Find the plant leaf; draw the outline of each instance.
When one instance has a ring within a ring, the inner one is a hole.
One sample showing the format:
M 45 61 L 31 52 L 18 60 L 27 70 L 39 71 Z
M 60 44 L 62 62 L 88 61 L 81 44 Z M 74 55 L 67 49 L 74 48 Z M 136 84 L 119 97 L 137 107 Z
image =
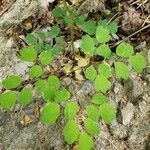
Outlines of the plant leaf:
M 39 59 L 42 65 L 47 65 L 51 64 L 51 63 L 53 59 L 53 57 L 50 51 L 44 51 L 40 54 Z
M 128 79 L 130 73 L 129 69 L 124 63 L 120 62 L 115 62 L 114 65 L 115 65 L 115 69 L 116 75 L 120 78 L 122 78 L 126 80 Z
M 99 116 L 99 113 L 97 107 L 93 105 L 90 105 L 86 107 L 86 111 L 89 118 L 95 121 L 97 121 Z
M 92 20 L 89 20 L 85 22 L 81 25 L 81 28 L 82 30 L 90 35 L 94 35 L 96 30 L 96 22 Z
M 113 108 L 109 103 L 106 103 L 102 104 L 99 108 L 99 113 L 103 120 L 107 123 L 109 123 L 116 118 L 116 112 L 115 108 Z
M 97 72 L 93 66 L 92 65 L 86 69 L 85 74 L 86 78 L 93 81 L 96 77 L 97 76 Z
M 47 104 L 43 107 L 41 111 L 41 115 L 40 118 L 42 123 L 45 124 L 50 125 L 55 123 L 60 113 L 60 106 L 56 103 L 50 103 L 48 104 Z
M 29 77 L 32 78 L 36 78 L 40 77 L 43 73 L 43 72 L 42 68 L 38 65 L 35 65 L 31 67 L 28 71 Z
M 82 40 L 81 49 L 84 53 L 89 55 L 92 56 L 94 55 L 95 43 L 93 39 L 94 38 L 92 38 L 88 35 L 86 35 L 82 37 Z
M 123 57 L 127 57 L 127 58 L 132 55 L 134 54 L 133 46 L 127 43 L 123 42 L 124 43 L 119 44 L 116 49 L 116 54 L 119 56 Z
M 16 93 L 13 91 L 7 91 L 3 93 L 0 95 L 0 106 L 5 109 L 11 109 L 13 106 L 14 108 L 14 106 L 16 102 L 17 96 L 16 98 Z
M 93 119 L 88 118 L 86 120 L 85 118 L 84 125 L 84 126 L 87 132 L 88 133 L 92 136 L 96 136 L 99 135 L 100 131 L 100 129 L 97 123 L 92 120 Z
M 78 145 L 79 150 L 90 150 L 94 147 L 94 143 L 91 137 L 86 133 L 82 132 L 79 137 L 79 147 Z
M 45 101 L 54 101 L 55 97 L 56 89 L 54 87 L 50 86 L 46 86 L 44 89 L 43 93 L 43 97 Z
M 70 92 L 65 89 L 60 90 L 56 91 L 55 96 L 55 102 L 59 102 L 58 103 L 66 101 L 70 98 L 71 94 L 70 96 Z
M 104 64 L 100 64 L 98 67 L 98 72 L 107 78 L 113 77 L 112 76 L 112 71 L 110 65 L 106 63 L 102 63 Z
M 69 102 L 71 103 L 67 103 L 66 108 L 65 106 L 64 114 L 66 118 L 66 119 L 70 120 L 74 120 L 78 111 L 79 111 L 79 105 L 78 107 L 77 103 L 73 102 Z
M 35 60 L 37 56 L 36 50 L 32 47 L 25 47 L 27 48 L 23 48 L 19 51 L 20 55 L 20 59 L 21 59 L 25 61 L 31 62 Z
M 92 97 L 92 102 L 96 104 L 99 104 L 100 105 L 107 102 L 108 100 L 108 98 L 102 93 L 100 92 L 96 94 Z
M 19 87 L 22 82 L 22 78 L 20 76 L 16 75 L 11 75 L 7 77 L 6 78 L 6 79 L 2 81 L 2 84 L 5 89 L 13 89 L 18 87 L 18 85 Z
M 48 83 L 49 85 L 54 87 L 55 89 L 59 89 L 60 85 L 60 81 L 57 76 L 53 75 L 52 75 L 48 77 Z
M 108 59 L 109 58 L 112 56 L 112 53 L 108 45 L 104 44 L 100 46 L 96 49 L 96 50 L 95 54 L 100 56 L 104 56 L 103 57 Z
M 135 55 L 130 57 L 129 60 L 129 61 L 136 72 L 141 73 L 146 66 L 147 64 L 145 57 L 139 54 L 137 54 Z
M 21 105 L 26 106 L 32 101 L 32 90 L 30 88 L 26 87 L 25 88 L 24 87 L 20 93 L 19 93 L 18 97 L 18 101 Z
M 110 33 L 108 29 L 103 27 L 104 26 L 98 26 L 98 28 L 96 30 L 96 37 L 97 41 L 101 43 L 105 43 L 111 40 L 111 36 L 109 35 Z
M 41 93 L 45 91 L 45 90 L 48 86 L 47 81 L 45 80 L 41 80 L 43 79 L 39 80 L 35 82 L 35 86 L 38 92 L 42 92 Z
M 107 78 L 106 77 L 102 75 L 98 75 L 96 78 L 95 83 L 95 87 L 96 91 L 102 91 L 104 94 L 109 88 L 110 90 L 111 85 Z
M 58 35 L 60 31 L 60 28 L 53 26 L 55 27 L 52 27 L 49 33 L 51 38 L 56 38 Z
M 76 122 L 72 120 L 71 120 L 69 121 L 68 121 L 63 130 L 63 135 L 64 133 L 65 140 L 68 144 L 72 144 L 76 141 L 78 140 L 79 132 L 80 132 L 78 126 Z
M 33 45 L 37 43 L 37 38 L 32 34 L 27 34 L 26 38 L 26 42 L 30 45 Z
M 118 24 L 115 22 L 111 22 L 108 26 L 108 28 L 111 34 L 112 33 L 116 33 L 118 30 Z

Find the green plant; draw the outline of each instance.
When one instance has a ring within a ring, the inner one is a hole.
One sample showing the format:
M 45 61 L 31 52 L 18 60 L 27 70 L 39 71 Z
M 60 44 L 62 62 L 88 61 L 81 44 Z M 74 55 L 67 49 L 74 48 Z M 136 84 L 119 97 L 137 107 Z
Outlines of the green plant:
M 63 132 L 65 140 L 68 144 L 73 144 L 77 141 L 79 150 L 91 150 L 94 146 L 93 137 L 94 137 L 100 134 L 100 128 L 98 123 L 101 119 L 106 125 L 116 118 L 116 110 L 109 102 L 109 98 L 106 94 L 111 87 L 111 77 L 127 80 L 133 68 L 137 73 L 141 73 L 147 64 L 145 57 L 140 54 L 136 54 L 133 47 L 130 44 L 123 42 L 118 45 L 115 52 L 112 52 L 108 42 L 111 41 L 112 36 L 111 35 L 117 32 L 118 27 L 115 22 L 108 23 L 108 20 L 101 20 L 98 22 L 90 20 L 83 16 L 77 11 L 69 7 L 68 6 L 65 0 L 63 0 L 63 7 L 56 6 L 52 12 L 57 22 L 57 26 L 52 27 L 48 33 L 40 32 L 34 35 L 29 33 L 26 38 L 27 47 L 23 48 L 19 51 L 19 58 L 24 61 L 33 62 L 34 65 L 28 69 L 29 80 L 23 81 L 21 77 L 17 75 L 11 75 L 2 81 L 4 92 L 1 92 L 0 97 L 0 107 L 8 110 L 13 108 L 17 102 L 24 107 L 25 107 L 31 103 L 34 96 L 35 91 L 39 93 L 43 99 L 45 103 L 40 112 L 40 121 L 46 125 L 52 125 L 56 123 L 62 111 L 63 110 L 66 123 L 63 129 Z M 82 30 L 85 35 L 82 36 L 82 43 L 80 48 L 81 52 L 93 59 L 96 56 L 104 58 L 100 63 L 94 63 L 84 68 L 85 77 L 93 82 L 95 90 L 95 94 L 91 98 L 90 104 L 84 108 L 80 106 L 79 101 L 70 101 L 71 95 L 67 88 L 62 86 L 61 82 L 57 76 L 53 74 L 45 72 L 45 68 L 51 65 L 53 61 L 65 47 L 65 41 L 61 34 L 60 27 L 66 25 L 69 27 L 71 38 L 72 50 L 74 50 L 74 27 L 76 27 L 80 30 Z M 80 112 L 85 112 L 86 116 L 82 119 L 82 123 L 78 122 L 80 116 Z M 47 38 L 49 37 L 53 40 L 55 44 L 47 42 Z M 34 84 L 32 88 L 27 85 L 30 83 Z

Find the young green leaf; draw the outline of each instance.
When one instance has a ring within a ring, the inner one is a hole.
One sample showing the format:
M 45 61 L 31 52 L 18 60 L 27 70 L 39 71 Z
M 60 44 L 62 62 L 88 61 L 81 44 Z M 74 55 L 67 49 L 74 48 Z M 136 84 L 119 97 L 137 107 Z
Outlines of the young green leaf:
M 44 51 L 40 54 L 39 59 L 42 65 L 48 65 L 52 62 L 53 58 L 52 53 L 49 51 Z
M 122 78 L 126 80 L 128 79 L 130 73 L 129 69 L 124 63 L 120 62 L 115 62 L 114 65 L 115 65 L 115 69 L 116 75 L 120 78 Z
M 56 6 L 52 11 L 53 16 L 56 17 L 64 17 L 66 14 L 65 10 L 63 8 Z
M 32 90 L 30 88 L 26 87 L 25 88 L 24 87 L 20 93 L 19 93 L 18 97 L 18 101 L 21 105 L 26 106 L 32 101 Z
M 41 80 L 43 79 L 39 80 L 35 82 L 35 86 L 37 91 L 42 93 L 42 92 L 46 91 L 45 90 L 48 86 L 47 81 L 45 80 Z
M 35 60 L 37 56 L 36 50 L 32 47 L 25 47 L 27 48 L 23 48 L 19 51 L 20 55 L 20 59 L 21 59 L 25 61 L 31 62 Z
M 112 53 L 108 45 L 104 44 L 100 46 L 96 49 L 95 54 L 100 56 L 104 56 L 102 57 L 109 59 L 112 55 Z
M 53 75 L 52 75 L 48 77 L 48 83 L 49 85 L 54 87 L 55 89 L 59 89 L 60 85 L 60 81 L 57 76 Z
M 82 37 L 82 39 L 81 50 L 86 54 L 93 56 L 94 55 L 95 43 L 93 39 L 94 38 L 92 38 L 88 35 L 86 35 Z
M 96 136 L 99 135 L 100 131 L 100 129 L 97 123 L 92 120 L 93 119 L 88 118 L 86 119 L 85 119 L 84 123 L 84 127 L 87 132 L 88 133 L 92 136 Z
M 86 133 L 82 132 L 79 137 L 79 147 L 78 145 L 79 150 L 90 150 L 94 147 L 94 143 L 91 137 Z
M 55 102 L 59 102 L 58 103 L 66 101 L 70 98 L 71 94 L 70 96 L 70 92 L 65 89 L 60 90 L 56 91 L 55 96 Z
M 13 91 L 7 91 L 3 93 L 0 95 L 0 106 L 5 109 L 11 109 L 13 106 L 14 108 L 14 106 L 16 102 L 17 96 L 16 98 L 16 93 Z
M 108 26 L 108 28 L 111 34 L 112 33 L 116 33 L 118 30 L 118 24 L 115 22 L 111 22 Z
M 97 76 L 97 72 L 93 66 L 92 65 L 86 69 L 85 74 L 86 78 L 93 81 L 96 77 Z
M 60 28 L 56 27 L 52 27 L 49 33 L 51 38 L 56 38 L 58 35 L 60 31 Z
M 63 135 L 64 133 L 65 140 L 68 144 L 72 144 L 76 141 L 78 140 L 79 134 L 80 132 L 78 126 L 76 122 L 72 120 L 71 120 L 69 121 L 68 121 L 63 130 Z
M 124 43 L 119 44 L 116 49 L 116 54 L 119 56 L 123 57 L 127 57 L 127 58 L 132 55 L 134 54 L 133 46 L 127 43 L 123 42 Z
M 22 78 L 20 76 L 16 75 L 11 75 L 7 77 L 6 78 L 6 79 L 2 81 L 2 84 L 5 89 L 13 89 L 18 87 L 18 85 L 19 87 L 22 82 Z
M 64 111 L 64 116 L 65 114 L 66 119 L 70 120 L 74 120 L 78 111 L 79 111 L 79 105 L 78 107 L 77 103 L 73 102 L 71 102 L 67 104 Z
M 98 26 L 98 28 L 96 30 L 96 37 L 97 41 L 101 43 L 105 43 L 111 40 L 111 36 L 109 35 L 110 33 L 108 29 L 103 27 L 104 26 Z
M 113 108 L 109 103 L 106 103 L 102 104 L 99 108 L 99 113 L 103 120 L 107 123 L 109 123 L 116 118 L 116 112 L 115 108 Z
M 45 32 L 39 32 L 38 34 L 39 38 L 43 41 L 46 39 L 46 35 Z
M 81 28 L 82 30 L 90 35 L 94 35 L 96 30 L 96 22 L 92 20 L 89 20 L 85 22 L 81 25 Z
M 96 94 L 92 97 L 92 102 L 95 104 L 99 104 L 100 105 L 107 102 L 108 100 L 108 98 L 102 93 L 100 92 Z
M 98 26 L 103 26 L 101 27 L 107 28 L 108 21 L 105 19 L 103 20 L 98 21 Z
M 110 90 L 111 85 L 107 78 L 106 77 L 102 75 L 98 75 L 96 78 L 95 83 L 95 87 L 96 91 L 102 91 L 104 94 L 109 88 Z
M 146 67 L 147 63 L 145 57 L 139 54 L 137 54 L 135 55 L 130 57 L 129 60 L 129 61 L 134 69 L 135 69 L 136 72 L 141 73 L 144 68 Z
M 97 106 L 92 105 L 90 105 L 86 107 L 86 111 L 89 118 L 95 121 L 97 121 L 99 116 L 99 113 L 97 108 L 95 107 Z
M 60 113 L 60 106 L 56 103 L 51 103 L 47 104 L 42 108 L 41 113 L 40 119 L 43 124 L 45 124 L 50 125 L 55 123 Z
M 98 67 L 98 72 L 107 78 L 113 77 L 112 76 L 112 71 L 110 65 L 106 63 L 102 63 L 104 64 L 100 64 Z
M 32 45 L 37 43 L 37 38 L 32 34 L 27 34 L 26 38 L 26 42 L 29 44 L 33 44 Z
M 29 77 L 32 78 L 36 78 L 40 77 L 43 73 L 43 72 L 42 68 L 38 65 L 35 65 L 31 67 L 28 71 Z
M 43 92 L 43 97 L 45 101 L 54 101 L 55 97 L 56 89 L 54 87 L 50 86 L 46 86 L 43 91 L 42 94 Z

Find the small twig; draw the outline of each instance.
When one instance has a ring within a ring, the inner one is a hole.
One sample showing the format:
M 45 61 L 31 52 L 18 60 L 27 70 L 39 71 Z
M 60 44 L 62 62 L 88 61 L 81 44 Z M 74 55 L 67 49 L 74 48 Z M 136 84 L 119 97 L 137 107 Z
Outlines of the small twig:
M 142 23 L 142 28 L 149 19 L 150 17 L 150 14 L 145 20 L 143 24 Z
M 150 27 L 150 24 L 149 24 L 145 26 L 139 30 L 131 34 L 127 37 L 122 40 L 119 41 L 112 46 L 113 47 L 114 47 L 119 44 L 125 41 L 135 35 L 146 29 Z

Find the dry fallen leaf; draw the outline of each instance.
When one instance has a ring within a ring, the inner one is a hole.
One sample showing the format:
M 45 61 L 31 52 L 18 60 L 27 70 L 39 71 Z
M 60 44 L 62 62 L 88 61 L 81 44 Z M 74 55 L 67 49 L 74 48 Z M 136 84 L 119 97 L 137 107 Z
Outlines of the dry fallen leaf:
M 33 121 L 31 117 L 27 115 L 26 114 L 21 122 L 22 125 L 26 126 L 32 123 Z

